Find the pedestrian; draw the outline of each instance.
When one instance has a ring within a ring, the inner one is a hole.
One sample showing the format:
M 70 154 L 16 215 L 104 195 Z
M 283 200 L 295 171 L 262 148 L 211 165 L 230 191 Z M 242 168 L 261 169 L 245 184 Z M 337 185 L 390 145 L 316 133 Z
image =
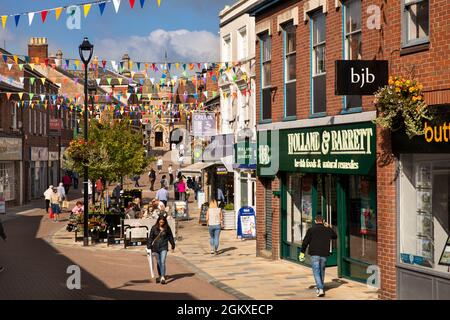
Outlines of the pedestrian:
M 60 200 L 61 199 L 59 194 L 57 188 L 53 188 L 53 193 L 51 194 L 50 203 L 52 211 L 53 217 L 53 219 L 56 223 L 59 219 L 59 214 L 61 213 Z
M 167 180 L 167 176 L 165 175 L 163 175 L 160 182 L 161 188 L 168 187 L 169 185 Z
M 89 178 L 88 181 L 88 198 L 91 199 L 93 194 L 93 185 L 91 180 Z M 84 193 L 84 188 L 83 191 Z
M 166 208 L 169 198 L 169 193 L 166 186 L 162 187 L 158 190 L 156 194 L 156 198 L 163 203 Z
M 209 208 L 206 214 L 206 218 L 208 226 L 210 236 L 210 240 L 211 254 L 218 254 L 219 242 L 220 233 L 221 231 L 223 218 L 222 209 L 218 207 L 217 199 L 212 199 L 209 204 Z
M 163 161 L 162 157 L 159 157 L 157 161 L 157 166 L 158 174 L 161 174 L 163 166 Z
M 148 175 L 149 176 L 150 186 L 150 190 L 153 191 L 154 191 L 154 184 L 156 180 L 156 173 L 154 169 L 152 167 Z
M 178 161 L 180 168 L 182 167 L 184 160 L 183 156 L 181 155 L 179 155 L 178 160 Z
M 147 243 L 147 247 L 152 250 L 152 252 L 156 254 L 158 274 L 159 274 L 161 284 L 166 284 L 166 260 L 168 249 L 169 241 L 173 252 L 175 249 L 175 243 L 172 231 L 169 225 L 168 226 L 167 218 L 162 215 L 158 217 L 156 224 L 152 228 Z
M 182 158 L 184 155 L 184 145 L 182 142 L 179 147 L 179 154 Z
M 7 238 L 7 237 L 3 227 L 2 221 L 0 219 L 0 238 L 2 238 L 5 242 Z M 6 269 L 2 266 L 0 266 L 0 272 L 2 272 Z
M 74 189 L 78 189 L 79 180 L 79 176 L 77 172 L 74 171 L 72 175 L 73 177 L 72 176 L 73 180 L 73 183 Z
M 71 183 L 72 185 L 72 180 L 68 173 L 69 172 L 66 172 L 62 179 L 62 182 L 65 190 L 65 194 L 68 194 L 70 187 Z
M 59 183 L 58 188 L 57 186 L 57 191 L 60 198 L 60 208 L 62 209 L 63 202 L 66 198 L 65 187 L 63 184 L 64 183 Z
M 223 206 L 225 202 L 225 197 L 223 191 L 221 187 L 218 187 L 217 190 L 217 201 L 218 201 L 220 206 L 223 207 Z
M 193 181 L 191 177 L 188 177 L 187 182 L 187 188 L 192 189 L 193 189 Z
M 47 213 L 49 212 L 50 204 L 51 194 L 52 196 L 53 190 L 53 185 L 50 185 L 46 191 L 44 193 L 45 202 L 46 212 Z
M 184 177 L 182 177 L 179 179 L 178 186 L 179 200 L 184 201 L 186 201 L 186 184 L 184 180 Z
M 174 197 L 176 201 L 179 200 L 179 194 L 178 189 L 179 179 L 177 178 L 174 183 Z
M 317 297 L 322 297 L 325 295 L 324 290 L 324 286 L 325 268 L 328 257 L 330 253 L 330 241 L 333 239 L 337 239 L 337 234 L 325 221 L 325 224 L 321 215 L 317 215 L 315 218 L 315 224 L 307 231 L 302 244 L 301 252 L 299 255 L 299 259 L 302 263 L 305 259 L 305 253 L 307 248 L 309 247 L 309 253 L 311 260 L 313 274 L 316 284 Z
M 171 163 L 168 168 L 169 180 L 169 185 L 173 185 L 174 181 L 173 169 Z
M 77 201 L 75 206 L 72 210 L 72 214 L 77 215 L 79 215 L 83 213 L 84 211 L 84 206 L 82 202 L 81 201 Z
M 135 182 L 135 187 L 140 188 L 139 181 L 140 177 L 141 176 L 137 175 L 133 177 L 133 179 Z
M 115 200 L 116 205 L 119 205 L 120 203 L 120 196 L 122 188 L 120 183 L 117 183 L 116 187 L 113 189 L 112 196 Z
M 95 184 L 95 188 L 98 199 L 101 201 L 103 190 L 103 184 L 101 176 L 100 178 L 98 178 Z

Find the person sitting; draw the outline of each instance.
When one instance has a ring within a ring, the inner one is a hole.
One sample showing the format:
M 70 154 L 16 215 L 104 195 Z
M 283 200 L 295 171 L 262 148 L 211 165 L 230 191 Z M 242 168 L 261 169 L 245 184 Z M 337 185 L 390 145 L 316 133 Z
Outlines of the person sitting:
M 80 214 L 84 213 L 84 207 L 82 202 L 81 201 L 77 201 L 75 206 L 72 210 L 72 214 L 76 215 L 80 215 Z

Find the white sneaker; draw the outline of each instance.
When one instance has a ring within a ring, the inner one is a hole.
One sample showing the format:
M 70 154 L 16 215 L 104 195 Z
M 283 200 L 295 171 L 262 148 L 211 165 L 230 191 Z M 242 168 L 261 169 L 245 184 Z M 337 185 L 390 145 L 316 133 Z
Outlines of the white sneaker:
M 317 295 L 317 297 L 323 297 L 325 294 L 323 290 L 324 289 L 319 289 Z
M 165 277 L 161 277 L 160 283 L 162 284 L 166 284 L 166 282 Z

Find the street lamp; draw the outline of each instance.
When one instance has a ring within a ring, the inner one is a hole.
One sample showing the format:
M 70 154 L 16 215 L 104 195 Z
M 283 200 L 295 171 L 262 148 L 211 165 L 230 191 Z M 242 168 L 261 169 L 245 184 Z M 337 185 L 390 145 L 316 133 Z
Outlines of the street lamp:
M 86 143 L 88 140 L 88 89 L 88 65 L 92 57 L 93 53 L 94 46 L 90 43 L 87 37 L 85 37 L 82 43 L 79 47 L 79 54 L 82 61 L 85 67 L 84 88 L 85 103 L 84 122 L 84 139 Z M 88 185 L 88 168 L 86 164 L 84 167 L 84 228 L 83 245 L 88 247 L 89 243 L 88 239 L 89 235 L 88 225 L 89 215 L 89 201 L 88 194 L 89 190 Z

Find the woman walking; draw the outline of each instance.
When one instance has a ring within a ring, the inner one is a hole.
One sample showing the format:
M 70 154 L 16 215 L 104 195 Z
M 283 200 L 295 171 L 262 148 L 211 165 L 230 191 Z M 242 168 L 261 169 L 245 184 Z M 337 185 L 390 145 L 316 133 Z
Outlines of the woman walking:
M 166 217 L 162 216 L 158 217 L 156 224 L 152 227 L 149 238 L 147 242 L 147 247 L 152 250 L 152 252 L 156 254 L 157 260 L 157 266 L 158 272 L 160 279 L 161 284 L 166 284 L 166 260 L 168 249 L 169 241 L 173 250 L 171 251 L 175 250 L 175 244 L 172 231 L 167 221 Z
M 169 180 L 169 185 L 173 185 L 174 181 L 173 169 L 171 163 L 168 168 Z
M 53 219 L 56 223 L 58 220 L 60 212 L 61 214 L 60 199 L 61 199 L 59 194 L 57 188 L 53 188 L 53 192 L 51 195 L 50 201 L 53 217 Z
M 179 179 L 178 186 L 179 200 L 184 201 L 186 201 L 186 184 L 184 180 L 184 177 L 182 177 Z
M 47 213 L 49 212 L 50 204 L 51 194 L 52 196 L 53 190 L 53 185 L 50 185 L 46 191 L 44 193 L 45 202 L 46 212 Z
M 210 240 L 211 254 L 218 254 L 219 240 L 222 224 L 223 218 L 222 213 L 222 209 L 218 207 L 217 199 L 212 199 L 209 205 L 209 208 L 207 212 L 206 217 L 207 222 L 210 236 Z

